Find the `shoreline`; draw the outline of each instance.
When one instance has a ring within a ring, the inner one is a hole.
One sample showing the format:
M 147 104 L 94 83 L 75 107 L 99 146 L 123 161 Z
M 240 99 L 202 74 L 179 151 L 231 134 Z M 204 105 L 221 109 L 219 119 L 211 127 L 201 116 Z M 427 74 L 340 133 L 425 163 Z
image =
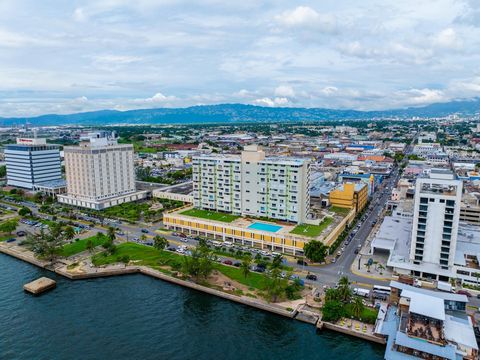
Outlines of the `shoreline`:
M 66 271 L 66 265 L 54 269 L 50 268 L 50 263 L 45 261 L 39 260 L 34 257 L 11 248 L 0 243 L 0 253 L 7 255 L 26 262 L 37 267 L 53 272 L 70 280 L 85 280 L 106 277 L 127 275 L 134 274 L 142 274 L 148 276 L 174 284 L 215 296 L 277 315 L 296 320 L 315 326 L 316 330 L 320 332 L 323 328 L 359 338 L 363 340 L 367 340 L 378 344 L 385 345 L 386 343 L 385 339 L 372 335 L 353 332 L 330 323 L 322 322 L 320 315 L 307 311 L 306 312 L 294 308 L 292 312 L 270 304 L 266 304 L 244 296 L 239 296 L 211 288 L 167 275 L 159 271 L 145 266 L 135 265 L 121 267 L 101 268 L 96 268 L 98 271 L 90 273 L 85 273 L 73 274 Z

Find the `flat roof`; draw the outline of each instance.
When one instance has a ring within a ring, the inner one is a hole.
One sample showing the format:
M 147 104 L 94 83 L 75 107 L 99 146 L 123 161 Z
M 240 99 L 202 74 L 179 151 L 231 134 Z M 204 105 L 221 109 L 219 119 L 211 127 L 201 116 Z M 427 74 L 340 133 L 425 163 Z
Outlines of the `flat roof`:
M 449 341 L 471 348 L 478 350 L 478 346 L 470 317 L 462 318 L 457 317 L 449 315 L 447 315 L 444 324 L 444 328 L 445 338 Z
M 436 345 L 427 341 L 422 340 L 415 338 L 410 337 L 401 331 L 397 331 L 395 341 L 396 345 L 404 346 L 408 348 L 434 355 L 451 360 L 456 360 L 456 349 L 453 345 L 449 344 L 445 346 Z
M 413 286 L 395 281 L 392 280 L 390 283 L 390 287 L 396 288 L 402 290 L 408 290 L 420 293 L 431 296 L 437 297 L 447 301 L 452 301 L 468 303 L 468 299 L 466 295 L 451 293 L 439 291 L 435 291 L 421 288 L 417 288 Z
M 438 297 L 417 292 L 406 289 L 401 291 L 401 297 L 405 297 L 410 299 L 409 311 L 416 314 L 425 316 L 427 317 L 444 321 L 445 319 L 445 307 L 443 299 Z

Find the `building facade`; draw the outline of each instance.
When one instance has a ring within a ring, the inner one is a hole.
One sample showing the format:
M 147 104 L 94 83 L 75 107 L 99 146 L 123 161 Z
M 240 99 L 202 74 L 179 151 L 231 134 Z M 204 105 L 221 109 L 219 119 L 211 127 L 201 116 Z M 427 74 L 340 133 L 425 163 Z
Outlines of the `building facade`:
M 264 217 L 301 223 L 307 219 L 310 206 L 309 190 L 310 164 L 309 160 L 284 158 L 266 158 L 263 150 L 256 145 L 246 146 L 241 156 L 214 156 L 206 155 L 193 157 L 193 185 L 194 207 L 199 208 L 227 212 L 243 216 Z
M 430 177 L 417 179 L 414 206 L 413 230 L 411 239 L 410 262 L 414 265 L 414 269 L 447 278 L 451 275 L 454 264 L 459 222 L 462 187 L 462 181 L 456 180 L 453 173 L 443 170 L 432 169 Z
M 33 190 L 35 185 L 49 182 L 62 180 L 61 163 L 59 147 L 56 145 L 47 144 L 45 138 L 18 138 L 15 144 L 6 145 L 5 152 L 5 157 L 7 172 L 7 185 Z
M 360 212 L 366 205 L 368 201 L 368 186 L 363 183 L 344 183 L 339 187 L 331 191 L 329 195 L 329 201 L 331 205 L 343 208 L 355 209 L 355 212 Z
M 118 144 L 116 138 L 102 132 L 90 134 L 88 138 L 83 138 L 79 146 L 64 147 L 64 152 L 67 186 L 67 194 L 58 196 L 59 202 L 76 206 L 85 207 L 98 210 L 122 203 L 141 199 L 146 197 L 146 192 L 136 192 L 133 153 L 133 144 Z

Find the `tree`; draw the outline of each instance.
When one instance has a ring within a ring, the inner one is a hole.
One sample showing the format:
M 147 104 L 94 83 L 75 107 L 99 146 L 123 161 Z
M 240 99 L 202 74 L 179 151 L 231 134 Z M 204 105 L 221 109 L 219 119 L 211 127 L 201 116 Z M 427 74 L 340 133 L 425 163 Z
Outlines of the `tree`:
M 356 297 L 353 301 L 352 306 L 352 311 L 355 318 L 359 319 L 364 309 L 364 306 L 363 301 L 360 297 Z
M 336 300 L 330 300 L 325 302 L 325 304 L 322 309 L 322 320 L 324 321 L 331 322 L 335 322 L 339 320 L 343 315 L 344 311 L 343 309 L 343 305 L 340 301 Z
M 111 240 L 112 244 L 115 240 L 116 238 L 115 227 L 114 229 L 111 225 L 108 229 L 107 233 L 107 237 Z
M 342 276 L 339 281 L 339 285 L 338 289 L 340 297 L 340 300 L 345 303 L 348 302 L 351 297 L 352 293 L 350 287 L 350 283 L 348 277 L 344 276 Z
M 74 238 L 76 234 L 76 233 L 73 227 L 71 226 L 66 226 L 64 230 L 64 235 L 67 240 L 70 240 Z
M 247 278 L 250 272 L 250 268 L 252 261 L 251 255 L 249 254 L 245 256 L 244 256 L 240 265 L 240 268 L 245 278 Z
M 283 256 L 279 254 L 277 255 L 275 255 L 272 261 L 271 267 L 272 269 L 276 268 L 280 268 L 282 264 L 283 258 Z
M 280 269 L 274 267 L 266 279 L 266 289 L 268 298 L 267 300 L 272 302 L 276 302 L 281 294 L 283 293 L 285 289 L 288 284 L 287 280 L 281 278 L 280 273 L 281 275 Z
M 202 249 L 193 249 L 191 256 L 184 256 L 182 270 L 183 272 L 195 278 L 196 282 L 201 278 L 207 279 L 213 270 L 213 254 L 209 251 Z
M 147 238 L 146 234 L 142 234 L 140 238 L 141 241 L 144 242 L 148 239 Z
M 38 257 L 43 258 L 49 261 L 52 261 L 56 259 L 60 253 L 64 243 L 65 239 L 55 226 L 51 226 L 49 232 L 45 232 L 42 228 L 39 234 L 27 236 L 25 243 L 34 253 Z
M 326 302 L 331 301 L 340 301 L 341 296 L 339 291 L 336 289 L 330 288 L 326 290 L 325 296 L 325 300 Z
M 166 238 L 158 235 L 156 235 L 153 239 L 154 243 L 154 247 L 158 250 L 164 250 L 169 244 Z
M 32 212 L 28 207 L 23 207 L 18 210 L 18 214 L 23 217 L 29 216 L 33 213 Z
M 93 251 L 94 247 L 95 247 L 93 242 L 92 239 L 88 239 L 86 245 L 86 249 L 91 253 Z
M 322 242 L 316 240 L 312 240 L 305 244 L 304 249 L 305 256 L 310 260 L 314 262 L 323 262 L 325 259 L 326 254 L 328 249 L 329 248 L 322 243 Z
M 18 219 L 13 219 L 5 221 L 4 222 L 0 224 L 0 232 L 4 233 L 8 233 L 10 234 L 14 231 L 15 231 L 18 225 Z

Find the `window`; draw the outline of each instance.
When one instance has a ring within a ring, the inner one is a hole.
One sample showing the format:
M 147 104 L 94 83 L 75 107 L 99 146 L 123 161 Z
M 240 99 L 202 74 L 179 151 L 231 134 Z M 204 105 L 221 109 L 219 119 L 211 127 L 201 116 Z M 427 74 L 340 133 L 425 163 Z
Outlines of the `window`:
M 428 204 L 428 198 L 422 197 L 420 199 L 420 203 L 423 204 Z

